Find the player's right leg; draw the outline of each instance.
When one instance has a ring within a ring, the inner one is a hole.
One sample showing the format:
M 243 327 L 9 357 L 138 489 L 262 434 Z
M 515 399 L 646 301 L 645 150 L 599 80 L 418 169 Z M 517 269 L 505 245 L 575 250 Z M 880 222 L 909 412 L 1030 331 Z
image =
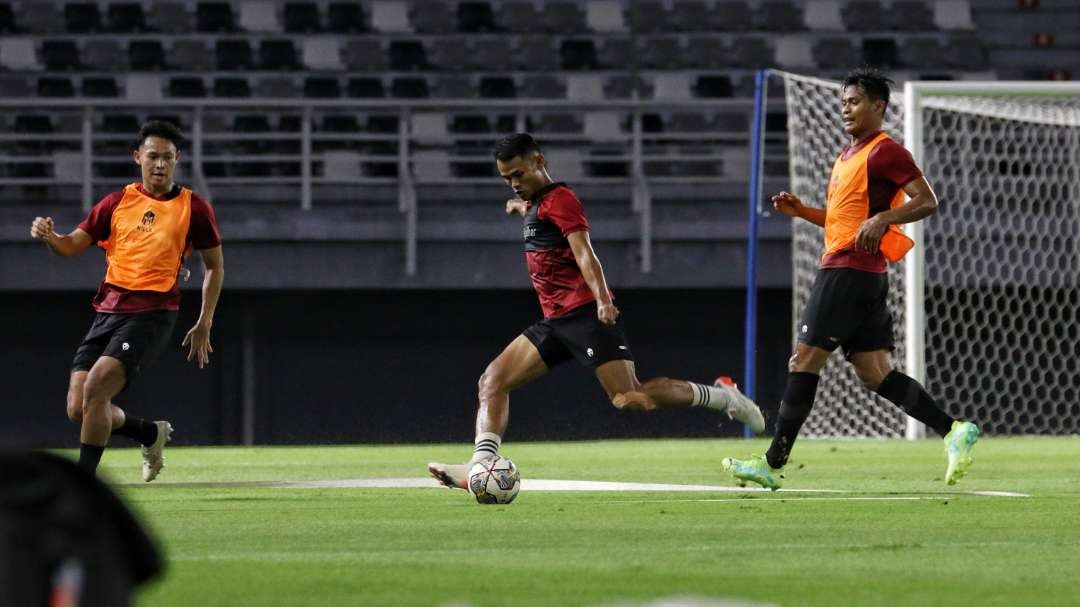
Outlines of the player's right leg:
M 469 462 L 462 464 L 448 464 L 433 462 L 428 465 L 429 473 L 444 486 L 466 489 L 468 471 L 473 463 L 496 454 L 501 444 L 501 438 L 508 425 L 510 392 L 530 382 L 544 374 L 549 369 L 537 347 L 524 333 L 511 342 L 487 367 L 478 382 L 478 395 L 479 405 L 476 420 L 476 436 L 473 455 Z
M 125 386 L 126 378 L 123 362 L 110 356 L 100 356 L 87 374 L 82 387 L 82 396 L 79 465 L 85 469 L 95 471 L 112 431 L 111 400 Z

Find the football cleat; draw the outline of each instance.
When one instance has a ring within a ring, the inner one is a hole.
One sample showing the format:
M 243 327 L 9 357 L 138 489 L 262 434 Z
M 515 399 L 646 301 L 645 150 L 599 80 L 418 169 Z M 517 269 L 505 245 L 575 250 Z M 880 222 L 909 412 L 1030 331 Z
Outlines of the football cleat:
M 745 486 L 745 482 L 754 482 L 773 491 L 779 490 L 781 483 L 779 479 L 783 478 L 781 470 L 770 467 L 764 456 L 755 456 L 745 460 L 740 460 L 729 457 L 722 460 L 722 466 L 724 470 L 729 471 L 741 486 Z
M 726 412 L 729 418 L 736 420 L 750 427 L 755 434 L 759 434 L 765 430 L 765 421 L 760 409 L 751 399 L 742 394 L 733 380 L 727 376 L 720 376 L 715 380 L 714 385 L 722 390 L 727 397 L 727 407 Z
M 954 421 L 950 431 L 944 438 L 945 448 L 947 459 L 946 481 L 948 485 L 953 485 L 967 474 L 973 462 L 971 452 L 980 435 L 980 431 L 976 425 L 970 422 Z
M 164 465 L 163 451 L 165 444 L 171 440 L 171 436 L 173 429 L 170 423 L 166 421 L 154 421 L 158 431 L 156 441 L 151 445 L 142 447 L 141 451 L 143 462 L 143 478 L 146 483 L 152 481 L 157 477 Z

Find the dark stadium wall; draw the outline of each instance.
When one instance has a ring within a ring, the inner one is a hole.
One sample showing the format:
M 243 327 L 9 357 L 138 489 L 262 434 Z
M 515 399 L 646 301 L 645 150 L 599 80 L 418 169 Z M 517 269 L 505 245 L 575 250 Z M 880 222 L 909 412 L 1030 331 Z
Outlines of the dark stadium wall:
M 198 293 L 188 292 L 169 350 L 131 384 L 116 401 L 138 416 L 173 421 L 176 444 L 240 444 L 244 438 L 243 403 L 254 403 L 254 442 L 258 444 L 471 442 L 477 380 L 487 363 L 540 314 L 534 294 L 525 290 L 376 290 L 367 291 L 226 291 L 214 323 L 212 365 L 202 371 L 184 360 L 179 343 L 197 315 Z M 70 358 L 92 319 L 88 292 L 7 292 L 0 295 L 0 307 L 7 318 L 0 370 L 9 395 L 0 406 L 6 420 L 0 426 L 0 447 L 77 447 L 77 433 L 63 412 Z M 743 367 L 743 290 L 616 290 L 617 304 L 622 308 L 641 379 L 661 375 L 709 382 L 720 372 L 741 378 Z M 570 362 L 513 395 L 508 441 L 678 436 L 707 437 L 735 434 L 741 430 L 712 412 L 696 410 L 667 411 L 650 414 L 618 413 L 609 403 L 592 373 Z M 759 399 L 770 420 L 777 407 L 790 348 L 790 294 L 785 288 L 760 292 Z

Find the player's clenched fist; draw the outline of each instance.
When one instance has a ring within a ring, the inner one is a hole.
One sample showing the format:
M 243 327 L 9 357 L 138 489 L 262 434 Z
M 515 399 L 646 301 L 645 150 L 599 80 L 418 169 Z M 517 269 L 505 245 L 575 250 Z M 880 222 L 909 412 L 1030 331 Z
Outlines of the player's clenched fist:
M 509 215 L 516 214 L 524 216 L 526 212 L 526 202 L 518 198 L 517 198 L 507 200 L 506 205 L 506 213 Z
M 780 192 L 772 197 L 772 202 L 775 209 L 785 216 L 794 217 L 798 216 L 799 210 L 803 205 L 801 200 L 796 196 L 787 192 Z
M 32 221 L 31 232 L 32 239 L 47 240 L 54 234 L 54 223 L 51 217 L 37 217 Z

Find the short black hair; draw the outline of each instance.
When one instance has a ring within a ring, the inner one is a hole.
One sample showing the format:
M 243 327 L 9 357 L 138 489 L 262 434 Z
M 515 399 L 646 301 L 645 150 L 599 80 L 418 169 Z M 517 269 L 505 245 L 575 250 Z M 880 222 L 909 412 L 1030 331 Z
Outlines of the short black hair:
M 856 85 L 862 88 L 867 97 L 873 100 L 883 100 L 887 109 L 890 98 L 890 91 L 894 81 L 879 70 L 869 67 L 864 67 L 853 70 L 847 74 L 842 83 L 842 89 L 852 85 Z
M 493 151 L 495 159 L 505 162 L 512 160 L 514 158 L 540 152 L 540 147 L 530 134 L 524 133 L 518 133 L 504 137 L 498 141 L 495 146 Z
M 162 138 L 171 141 L 178 151 L 184 141 L 184 136 L 180 128 L 171 122 L 160 120 L 151 120 L 144 123 L 140 129 L 136 142 L 135 149 L 140 148 L 148 137 L 153 136 Z

